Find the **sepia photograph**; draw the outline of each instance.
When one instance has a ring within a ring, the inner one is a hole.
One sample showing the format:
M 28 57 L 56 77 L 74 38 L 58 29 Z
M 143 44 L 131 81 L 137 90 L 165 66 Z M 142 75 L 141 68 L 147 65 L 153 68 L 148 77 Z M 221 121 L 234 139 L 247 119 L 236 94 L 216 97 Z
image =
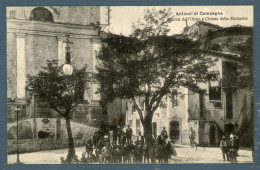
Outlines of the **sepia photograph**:
M 254 6 L 246 6 L 6 6 L 6 16 L 7 114 L 7 164 L 169 164 L 208 163 L 230 164 L 237 163 L 254 163 L 254 33 Z

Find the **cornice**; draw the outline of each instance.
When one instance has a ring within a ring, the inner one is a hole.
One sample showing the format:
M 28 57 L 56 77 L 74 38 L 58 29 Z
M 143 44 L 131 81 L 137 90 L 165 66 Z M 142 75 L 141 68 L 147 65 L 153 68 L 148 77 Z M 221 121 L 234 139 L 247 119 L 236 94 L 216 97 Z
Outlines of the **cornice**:
M 26 20 L 8 19 L 7 22 L 7 33 L 23 34 L 30 35 L 37 35 L 50 36 L 63 37 L 69 34 L 71 38 L 95 39 L 99 39 L 99 37 L 98 33 L 100 29 L 99 27 L 95 26 L 89 26 L 79 25 L 67 24 L 51 22 L 31 21 Z

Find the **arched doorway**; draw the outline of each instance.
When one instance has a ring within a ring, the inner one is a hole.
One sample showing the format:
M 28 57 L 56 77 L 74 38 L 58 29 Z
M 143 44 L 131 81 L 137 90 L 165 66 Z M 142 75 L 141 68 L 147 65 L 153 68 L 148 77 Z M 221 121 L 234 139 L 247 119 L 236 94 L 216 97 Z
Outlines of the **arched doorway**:
M 215 146 L 216 142 L 216 135 L 215 137 L 216 131 L 216 127 L 214 125 L 210 125 L 209 134 L 209 141 L 210 139 L 209 143 L 210 141 L 210 146 Z
M 53 17 L 51 12 L 47 9 L 43 7 L 38 7 L 34 9 L 31 12 L 29 20 L 38 21 L 48 21 L 53 22 Z

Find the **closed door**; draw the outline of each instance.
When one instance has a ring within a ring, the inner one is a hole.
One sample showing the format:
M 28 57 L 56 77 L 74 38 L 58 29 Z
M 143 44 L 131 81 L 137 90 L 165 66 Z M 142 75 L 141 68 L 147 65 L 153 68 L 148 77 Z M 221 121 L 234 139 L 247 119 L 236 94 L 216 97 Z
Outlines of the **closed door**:
M 174 140 L 178 140 L 180 136 L 180 130 L 179 121 L 171 121 L 170 124 L 170 139 Z

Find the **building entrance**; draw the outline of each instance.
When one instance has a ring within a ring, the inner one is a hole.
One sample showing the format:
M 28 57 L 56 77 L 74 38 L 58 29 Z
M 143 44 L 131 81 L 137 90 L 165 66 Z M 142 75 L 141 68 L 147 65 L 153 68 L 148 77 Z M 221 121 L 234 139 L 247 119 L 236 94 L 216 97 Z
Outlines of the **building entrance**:
M 169 129 L 170 135 L 170 139 L 173 140 L 178 140 L 180 135 L 180 128 L 179 121 L 171 121 L 170 124 L 170 131 Z
M 215 136 L 216 132 L 216 127 L 213 125 L 211 125 L 209 130 L 210 138 L 210 144 L 211 146 L 215 146 L 216 142 Z

